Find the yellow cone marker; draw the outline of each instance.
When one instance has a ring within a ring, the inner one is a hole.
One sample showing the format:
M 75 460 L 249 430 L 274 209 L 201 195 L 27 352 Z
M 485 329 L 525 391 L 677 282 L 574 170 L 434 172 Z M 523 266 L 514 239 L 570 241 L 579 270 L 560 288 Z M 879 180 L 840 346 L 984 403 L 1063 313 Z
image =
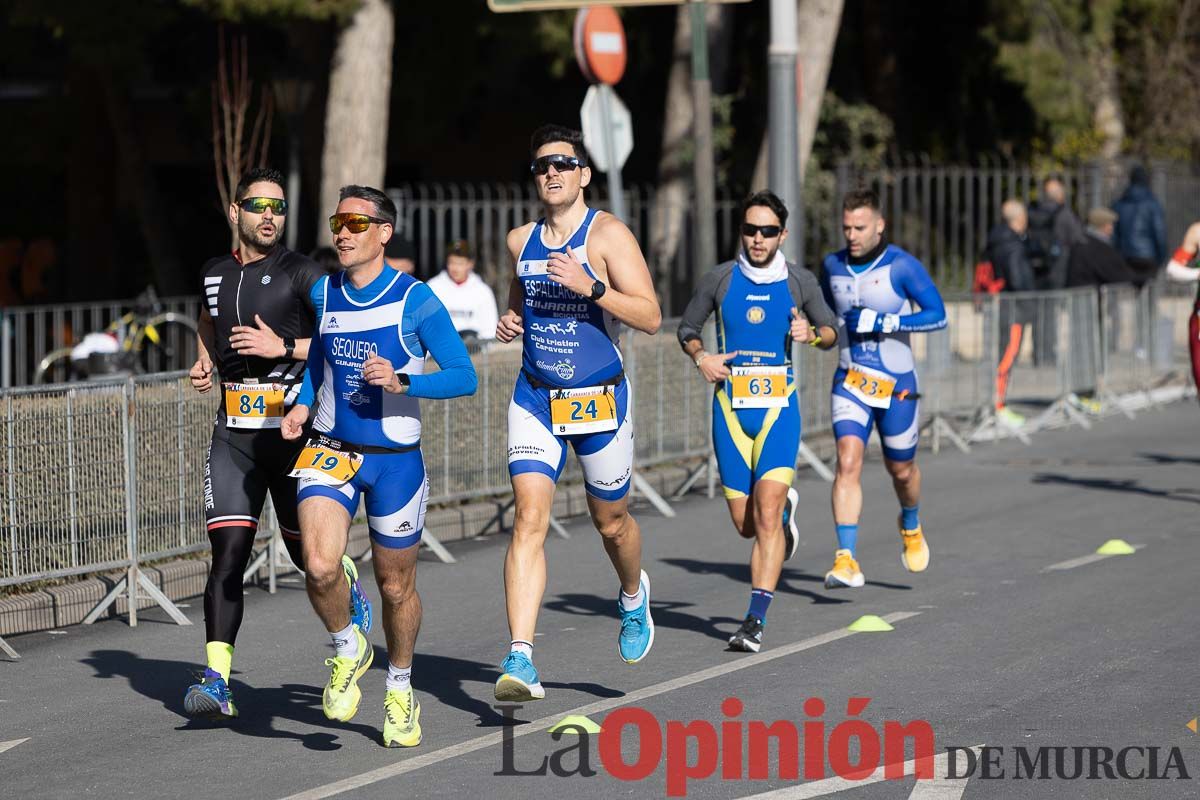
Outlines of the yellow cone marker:
M 894 630 L 893 626 L 888 623 L 880 617 L 875 615 L 864 615 L 848 626 L 848 629 L 855 632 L 885 632 Z
M 1100 555 L 1130 555 L 1135 553 L 1135 549 L 1125 541 L 1120 539 L 1110 539 L 1103 544 L 1096 552 Z
M 590 734 L 598 734 L 601 730 L 600 725 L 583 715 L 569 715 L 554 725 L 548 731 L 552 733 L 560 731 L 571 734 L 578 734 L 579 728 Z
M 1193 718 L 1193 720 L 1189 721 L 1186 725 L 1193 733 L 1197 733 L 1198 729 L 1198 718 Z

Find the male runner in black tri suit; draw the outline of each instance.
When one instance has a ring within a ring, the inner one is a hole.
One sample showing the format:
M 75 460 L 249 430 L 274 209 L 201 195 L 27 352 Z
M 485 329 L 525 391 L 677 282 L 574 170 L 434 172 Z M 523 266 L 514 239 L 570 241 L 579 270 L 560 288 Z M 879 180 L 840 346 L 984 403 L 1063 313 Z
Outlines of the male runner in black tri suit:
M 238 233 L 239 249 L 208 261 L 202 269 L 205 306 L 199 321 L 199 357 L 188 374 L 195 389 L 204 394 L 219 385 L 221 396 L 205 467 L 204 496 L 207 527 L 213 554 L 204 600 L 207 666 L 202 681 L 189 687 L 183 703 L 188 714 L 222 719 L 238 715 L 228 686 L 234 643 L 244 612 L 242 578 L 250 557 L 260 515 L 268 490 L 291 560 L 303 570 L 296 502 L 296 479 L 289 476 L 300 446 L 283 439 L 278 431 L 282 418 L 300 391 L 315 314 L 309 291 L 324 271 L 316 262 L 280 244 L 288 208 L 284 195 L 282 174 L 270 168 L 248 170 L 238 184 L 228 214 Z M 351 587 L 355 621 L 365 630 L 370 628 L 370 606 L 358 583 L 353 561 L 342 559 Z

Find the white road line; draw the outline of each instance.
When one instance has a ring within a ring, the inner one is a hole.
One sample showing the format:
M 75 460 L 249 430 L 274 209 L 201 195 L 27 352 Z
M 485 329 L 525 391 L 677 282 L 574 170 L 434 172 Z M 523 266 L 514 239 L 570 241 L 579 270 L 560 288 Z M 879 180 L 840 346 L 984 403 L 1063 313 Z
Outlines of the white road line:
M 29 740 L 29 737 L 20 739 L 2 742 L 0 742 L 0 754 L 19 745 Z
M 884 766 L 880 766 L 864 779 L 854 780 L 835 777 L 787 787 L 744 797 L 740 800 L 808 800 L 829 795 L 886 780 Z M 947 779 L 948 755 L 943 753 L 934 757 L 935 778 L 931 780 L 918 780 L 908 800 L 959 800 L 967 783 L 966 779 Z M 912 775 L 916 759 L 905 761 L 902 766 L 904 775 Z M 984 745 L 978 745 L 971 748 L 977 755 Z
M 1071 559 L 1044 567 L 1040 572 L 1058 571 L 1067 570 L 1109 558 L 1114 556 L 1095 553 Z M 1144 548 L 1144 544 L 1132 545 L 1135 551 Z
M 928 781 L 918 781 L 907 800 L 960 800 L 967 786 L 967 779 L 958 779 L 941 778 Z
M 568 715 L 589 715 L 628 705 L 678 689 L 745 669 L 858 634 L 843 628 L 748 657 L 702 670 L 637 690 L 621 696 L 558 712 L 517 727 L 511 732 L 514 737 L 543 732 L 550 726 Z M 504 731 L 499 731 L 446 747 L 289 796 L 283 800 L 317 800 L 350 791 L 501 743 Z M 886 622 L 893 623 L 918 616 L 922 612 L 895 612 L 882 617 Z

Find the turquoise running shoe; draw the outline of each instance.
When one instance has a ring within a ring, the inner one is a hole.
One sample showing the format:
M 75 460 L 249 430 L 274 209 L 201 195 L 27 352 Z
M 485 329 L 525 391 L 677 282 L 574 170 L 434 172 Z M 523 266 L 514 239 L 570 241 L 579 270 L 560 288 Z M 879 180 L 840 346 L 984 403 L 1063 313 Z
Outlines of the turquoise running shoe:
M 184 710 L 191 717 L 215 720 L 233 719 L 237 717 L 238 713 L 233 701 L 232 694 L 224 678 L 217 671 L 207 668 L 200 682 L 189 687 L 184 697 Z
M 627 663 L 632 664 L 641 661 L 649 653 L 654 641 L 655 629 L 650 610 L 650 583 L 647 573 L 642 569 L 640 576 L 640 582 L 644 597 L 642 605 L 638 608 L 631 611 L 625 611 L 618 597 L 618 604 L 621 620 L 621 625 L 618 640 L 619 655 Z
M 502 674 L 496 683 L 494 692 L 496 700 L 506 702 L 525 702 L 545 698 L 545 690 L 539 680 L 538 672 L 528 657 L 518 652 L 510 652 L 501 664 Z
M 355 564 L 347 555 L 343 555 L 342 564 L 350 590 L 351 600 L 350 610 L 352 623 L 358 626 L 362 633 L 366 635 L 370 632 L 373 620 L 373 614 L 371 602 L 363 590 L 361 584 Z

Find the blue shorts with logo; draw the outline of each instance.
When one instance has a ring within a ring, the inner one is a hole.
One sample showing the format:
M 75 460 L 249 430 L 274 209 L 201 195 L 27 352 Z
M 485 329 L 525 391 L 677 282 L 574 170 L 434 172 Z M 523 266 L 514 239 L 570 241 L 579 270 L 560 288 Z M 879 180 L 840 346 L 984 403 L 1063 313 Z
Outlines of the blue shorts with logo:
M 422 453 L 419 447 L 404 452 L 364 454 L 360 468 L 350 480 L 338 485 L 330 485 L 311 477 L 299 477 L 297 496 L 299 504 L 309 497 L 327 497 L 338 501 L 353 519 L 358 510 L 360 498 L 364 496 L 371 540 L 387 548 L 402 549 L 419 543 L 423 530 L 429 487 Z
M 831 415 L 835 437 L 856 436 L 866 443 L 873 427 L 877 423 L 884 456 L 891 461 L 909 461 L 914 458 L 918 446 L 919 418 L 918 382 L 915 371 L 894 375 L 896 382 L 890 407 L 883 409 L 868 405 L 845 388 L 844 383 L 847 373 L 846 368 L 839 368 L 834 375 L 831 398 Z

